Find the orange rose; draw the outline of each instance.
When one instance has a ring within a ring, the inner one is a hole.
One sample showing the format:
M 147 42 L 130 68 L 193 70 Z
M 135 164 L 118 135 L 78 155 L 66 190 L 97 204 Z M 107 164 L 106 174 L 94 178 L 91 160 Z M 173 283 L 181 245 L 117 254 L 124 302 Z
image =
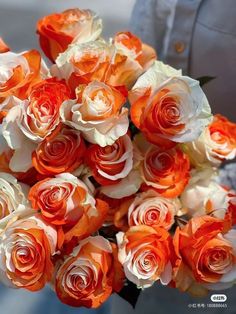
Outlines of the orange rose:
M 85 184 L 74 176 L 68 173 L 64 173 L 56 176 L 55 178 L 49 178 L 36 183 L 30 190 L 28 197 L 34 210 L 40 210 L 43 219 L 48 222 L 55 225 L 62 226 L 65 234 L 65 240 L 68 241 L 74 236 L 80 238 L 84 238 L 97 230 L 102 224 L 108 209 L 107 204 L 99 199 L 95 200 L 92 195 L 88 192 L 88 189 Z
M 54 268 L 51 259 L 52 255 L 56 253 L 57 233 L 55 229 L 41 221 L 38 216 L 32 216 L 8 224 L 4 231 L 1 233 L 0 252 L 0 280 L 7 285 L 16 288 L 24 288 L 31 291 L 37 291 L 43 288 L 47 282 L 51 281 Z
M 121 268 L 113 254 L 112 247 L 108 240 L 100 236 L 95 237 L 90 237 L 81 241 L 77 247 L 75 247 L 71 255 L 65 258 L 64 262 L 60 266 L 57 271 L 55 277 L 55 288 L 57 295 L 62 302 L 71 306 L 79 307 L 82 306 L 89 308 L 96 308 L 106 301 L 114 289 L 117 293 L 121 288 L 120 284 L 117 285 L 117 279 L 120 281 Z
M 9 51 L 10 49 L 6 44 L 0 36 L 0 53 L 4 53 Z
M 169 234 L 165 229 L 141 225 L 139 226 L 131 227 L 126 233 L 120 232 L 117 235 L 117 239 L 119 251 L 118 256 L 119 260 L 123 266 L 126 277 L 139 287 L 144 288 L 151 286 L 155 281 L 160 280 L 165 285 L 169 283 L 172 275 L 171 256 L 171 238 Z
M 42 49 L 47 57 L 53 62 L 55 61 L 59 53 L 63 52 L 67 49 L 68 45 L 74 42 L 81 43 L 96 40 L 101 33 L 102 29 L 102 21 L 92 11 L 88 10 L 81 10 L 76 8 L 67 10 L 61 13 L 52 14 L 44 17 L 38 21 L 37 28 L 37 32 L 39 35 L 40 44 Z
M 188 290 L 194 293 L 194 288 L 197 287 L 202 286 L 202 289 L 224 289 L 231 286 L 235 282 L 236 276 L 236 261 L 235 248 L 236 230 L 225 231 L 225 221 L 209 216 L 203 216 L 201 217 L 195 217 L 188 222 L 183 228 L 177 228 L 174 237 L 173 241 L 176 253 L 176 260 L 174 268 L 174 275 L 173 279 L 176 287 L 184 291 Z
M 87 158 L 86 160 L 88 165 L 92 171 L 93 176 L 98 183 L 102 185 L 108 185 L 115 184 L 127 176 L 133 167 L 133 148 L 131 140 L 128 135 L 123 135 L 125 136 L 119 138 L 113 145 L 102 147 L 98 145 L 91 145 L 87 152 Z
M 71 172 L 80 166 L 83 160 L 84 154 L 86 150 L 85 144 L 81 136 L 80 132 L 69 128 L 60 126 L 58 130 L 57 128 L 50 136 L 46 137 L 44 141 L 40 143 L 35 151 L 32 156 L 32 161 L 34 166 L 38 172 L 44 175 L 51 175 L 60 173 L 65 172 Z
M 32 50 L 21 54 L 17 54 L 12 52 L 8 52 L 0 54 L 0 62 L 1 66 L 0 77 L 0 100 L 3 100 L 9 96 L 13 95 L 21 99 L 25 99 L 27 97 L 32 86 L 34 84 L 41 80 L 41 75 L 42 68 L 41 61 L 41 57 L 38 51 Z
M 178 147 L 167 150 L 162 149 L 157 147 L 152 147 L 146 152 L 143 163 L 141 169 L 142 177 L 145 183 L 144 190 L 148 188 L 147 187 L 155 189 L 158 193 L 165 197 L 175 197 L 180 195 L 183 191 L 189 180 L 190 163 L 187 155 L 182 152 Z

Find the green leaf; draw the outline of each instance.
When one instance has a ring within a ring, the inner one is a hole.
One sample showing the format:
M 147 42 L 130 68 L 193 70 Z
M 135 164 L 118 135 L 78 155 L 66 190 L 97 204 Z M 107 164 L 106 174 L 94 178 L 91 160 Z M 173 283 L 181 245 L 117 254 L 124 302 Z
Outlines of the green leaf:
M 140 131 L 134 124 L 131 120 L 129 126 L 129 129 L 131 133 L 131 138 L 133 139 L 135 135 L 139 133 Z
M 216 77 L 208 76 L 203 76 L 196 79 L 199 81 L 201 87 L 208 83 L 209 82 L 215 79 L 216 79 Z

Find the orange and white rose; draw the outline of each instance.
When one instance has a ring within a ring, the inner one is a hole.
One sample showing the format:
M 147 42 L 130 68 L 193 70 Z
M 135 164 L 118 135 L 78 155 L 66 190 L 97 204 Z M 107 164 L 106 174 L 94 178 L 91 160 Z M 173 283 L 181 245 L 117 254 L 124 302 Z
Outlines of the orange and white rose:
M 212 166 L 219 167 L 224 160 L 233 160 L 236 156 L 236 124 L 230 121 L 226 117 L 219 115 L 215 115 L 213 121 L 194 142 L 186 143 L 184 144 L 184 148 L 186 152 L 190 157 L 192 162 L 195 166 L 200 167 L 211 165 Z
M 19 182 L 18 183 L 16 178 L 11 175 L 7 173 L 0 173 L 0 220 L 14 212 L 24 209 L 28 204 L 27 196 L 28 192 L 28 186 Z
M 81 10 L 76 8 L 72 9 L 66 10 L 61 13 L 57 13 L 46 16 L 39 20 L 37 24 L 37 32 L 39 35 L 39 39 L 41 47 L 47 57 L 53 62 L 54 62 L 59 54 L 65 51 L 72 42 L 77 43 L 81 43 L 93 41 L 97 39 L 100 35 L 102 31 L 102 20 L 93 12 L 89 10 Z
M 99 184 L 104 185 L 108 185 L 115 184 L 125 177 L 129 174 L 133 167 L 133 147 L 131 139 L 128 135 L 124 135 L 115 141 L 113 145 L 102 147 L 96 144 L 90 146 L 87 152 L 87 156 L 86 161 L 88 165 L 92 171 L 92 175 Z
M 40 174 L 46 175 L 50 175 L 57 174 L 65 172 L 72 172 L 81 165 L 86 149 L 84 141 L 79 131 L 66 127 L 60 126 L 50 135 L 43 140 L 38 146 L 32 155 L 32 161 L 33 165 Z
M 125 85 L 129 89 L 133 86 L 138 77 L 148 68 L 151 66 L 156 58 L 155 50 L 148 46 L 143 44 L 139 38 L 130 32 L 120 32 L 115 35 L 112 42 L 114 46 L 115 50 L 114 55 L 112 59 L 111 66 L 112 71 L 108 79 L 109 84 L 114 86 L 121 85 Z
M 41 80 L 44 75 L 46 75 L 47 70 L 45 65 L 41 59 L 39 52 L 35 50 L 31 50 L 26 52 L 17 54 L 18 53 L 9 52 L 1 53 L 0 56 L 0 103 L 9 96 L 15 96 L 21 99 L 25 99 L 28 95 L 33 85 Z
M 86 185 L 80 180 L 71 174 L 67 173 L 57 175 L 55 178 L 48 178 L 38 182 L 31 188 L 28 197 L 33 209 L 38 211 L 39 210 L 43 220 L 57 226 L 64 226 L 65 240 L 68 241 L 74 236 L 80 238 L 84 238 L 97 230 L 102 224 L 108 209 L 106 202 L 95 198 L 90 194 Z
M 173 279 L 176 288 L 178 288 L 183 291 L 187 291 L 194 293 L 204 294 L 204 290 L 222 290 L 230 287 L 235 283 L 236 277 L 236 253 L 235 248 L 236 230 L 225 230 L 225 222 L 223 220 L 208 216 L 193 217 L 183 228 L 177 228 L 174 237 L 173 242 L 176 254 L 176 258 L 173 275 Z
M 55 275 L 55 288 L 57 295 L 62 302 L 71 306 L 79 307 L 82 306 L 89 308 L 96 308 L 106 301 L 111 294 L 113 290 L 117 292 L 121 289 L 122 283 L 117 281 L 118 278 L 122 279 L 123 278 L 121 267 L 116 260 L 115 253 L 112 246 L 107 239 L 100 236 L 96 236 L 87 238 L 81 241 L 78 246 L 74 248 L 73 253 L 64 259 L 64 260 L 58 268 Z
M 187 155 L 182 152 L 179 147 L 172 148 L 168 150 L 165 150 L 158 147 L 151 147 L 146 153 L 141 168 L 141 172 L 144 183 L 143 189 L 151 188 L 155 189 L 158 193 L 164 197 L 176 197 L 180 195 L 183 191 L 189 180 L 190 174 L 190 163 Z
M 34 141 L 39 142 L 41 141 L 52 132 L 53 129 L 58 125 L 60 116 L 59 115 L 59 110 L 62 103 L 70 97 L 70 92 L 67 86 L 64 81 L 59 81 L 53 78 L 42 81 L 34 86 L 29 96 L 29 99 L 23 109 L 21 121 L 17 123 L 21 124 L 21 129 L 25 136 Z
M 157 58 L 155 50 L 151 47 L 143 43 L 142 42 L 137 36 L 132 33 L 127 31 L 128 32 L 120 32 L 116 34 L 113 41 L 116 48 L 118 54 L 127 56 L 127 57 L 137 61 L 141 66 L 143 70 L 147 70 L 154 62 Z
M 145 72 L 138 80 L 130 92 L 129 97 L 131 105 L 131 118 L 136 127 L 140 129 L 151 143 L 169 148 L 175 145 L 175 143 L 182 143 L 194 140 L 199 137 L 205 126 L 211 122 L 211 111 L 206 97 L 199 85 L 199 82 L 186 76 L 182 76 L 181 72 L 156 60 L 152 67 Z
M 61 118 L 63 122 L 71 127 L 81 131 L 85 139 L 91 143 L 97 144 L 103 147 L 108 145 L 112 145 L 117 139 L 127 133 L 129 123 L 128 118 L 128 109 L 123 107 L 126 98 L 115 88 L 98 81 L 93 81 L 79 92 L 77 100 L 73 100 L 65 101 L 60 109 Z
M 51 73 L 57 77 L 66 79 L 72 90 L 74 90 L 81 84 L 87 84 L 92 81 L 97 80 L 113 86 L 124 86 L 129 89 L 131 88 L 137 79 L 144 71 L 148 67 L 154 62 L 156 56 L 153 50 L 147 46 L 142 46 L 141 56 L 139 52 L 136 57 L 132 51 L 134 47 L 126 47 L 127 42 L 123 40 L 120 40 L 121 34 L 118 34 L 114 41 L 107 42 L 102 39 L 85 43 L 72 43 L 65 52 L 59 55 L 51 69 Z M 133 37 L 134 35 L 123 33 L 123 35 Z
M 149 191 L 138 194 L 131 204 L 129 205 L 128 210 L 128 223 L 130 227 L 133 226 L 144 225 L 161 227 L 167 230 L 171 228 L 174 223 L 174 219 L 175 215 L 181 214 L 181 203 L 177 198 L 169 199 L 162 197 L 156 192 L 153 190 L 147 190 Z
M 118 257 L 120 262 L 123 266 L 126 277 L 140 288 L 150 287 L 155 281 L 160 280 L 163 285 L 167 285 L 171 280 L 172 273 L 171 258 L 171 238 L 169 234 L 165 229 L 142 225 L 131 227 L 126 233 L 120 232 L 117 234 L 118 252 Z
M 60 121 L 59 109 L 63 101 L 70 98 L 70 92 L 64 81 L 58 81 L 55 79 L 48 79 L 42 81 L 34 86 L 32 89 L 28 99 L 24 100 L 19 104 L 15 105 L 8 111 L 6 116 L 3 121 L 2 128 L 2 133 L 10 149 L 14 149 L 14 154 L 9 165 L 11 170 L 17 172 L 24 172 L 30 169 L 32 165 L 31 155 L 37 146 L 36 142 L 40 142 L 54 130 Z
M 3 172 L 14 176 L 20 182 L 30 186 L 35 183 L 39 179 L 40 175 L 36 170 L 36 169 L 32 167 L 28 171 L 24 172 L 15 172 L 10 169 L 9 166 L 10 163 L 14 154 L 14 151 L 10 149 L 9 148 L 8 146 L 4 146 L 5 149 L 4 150 L 1 154 L 0 152 L 0 172 Z M 0 137 L 0 142 L 1 140 L 1 135 Z
M 137 59 L 142 53 L 142 43 L 140 39 L 136 36 L 130 32 L 118 32 L 114 37 L 114 44 L 117 50 L 117 51 L 134 59 Z
M 103 40 L 98 40 L 85 43 L 81 44 L 77 43 L 71 44 L 68 48 L 64 53 L 60 54 L 56 60 L 56 64 L 52 66 L 51 71 L 53 75 L 66 80 L 72 90 L 74 90 L 81 84 L 87 84 L 92 81 L 97 80 L 102 82 L 106 82 L 110 74 L 111 68 L 111 61 L 114 54 L 114 48 L 111 44 L 107 43 Z
M 43 288 L 52 278 L 54 267 L 51 258 L 56 253 L 57 239 L 57 231 L 51 226 L 46 224 L 37 216 L 26 217 L 28 218 L 11 222 L 6 226 L 5 230 L 1 232 L 0 253 L 0 281 L 9 287 L 18 288 L 24 288 L 31 291 L 37 291 Z
M 195 216 L 199 216 L 207 214 L 211 214 L 215 217 L 223 219 L 231 203 L 236 202 L 235 192 L 231 191 L 227 189 L 216 181 L 217 178 L 215 173 L 211 168 L 207 168 L 201 171 L 193 170 L 192 169 L 190 181 L 183 192 L 180 197 L 182 205 L 188 209 L 187 214 L 191 217 Z

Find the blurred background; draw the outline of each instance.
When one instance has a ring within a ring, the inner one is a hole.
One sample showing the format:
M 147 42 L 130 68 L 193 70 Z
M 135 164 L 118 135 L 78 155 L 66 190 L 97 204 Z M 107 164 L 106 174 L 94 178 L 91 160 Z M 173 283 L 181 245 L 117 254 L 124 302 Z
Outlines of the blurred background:
M 133 310 L 131 306 L 115 295 L 111 297 L 110 301 L 97 311 L 89 311 L 82 309 L 76 309 L 65 306 L 59 302 L 50 288 L 46 288 L 42 292 L 34 293 L 29 293 L 23 290 L 10 290 L 0 286 L 0 314 L 41 314 L 45 313 L 50 314 L 71 314 L 75 313 L 82 314 L 94 313 L 101 314 L 162 314 L 170 314 L 175 311 L 182 314 L 191 312 L 196 313 L 209 313 L 214 314 L 223 313 L 236 314 L 236 308 L 234 304 L 235 294 L 235 289 L 231 289 L 226 292 L 228 299 L 227 304 L 229 308 L 225 309 L 194 308 L 193 304 L 205 304 L 210 303 L 210 295 L 205 298 L 197 299 L 170 288 L 163 287 L 156 285 L 156 287 L 145 290 L 140 296 L 136 310 Z M 38 38 L 35 34 L 37 20 L 41 17 L 50 13 L 64 11 L 62 10 L 75 7 L 84 8 L 88 8 L 98 13 L 104 21 L 104 33 L 105 37 L 112 36 L 115 32 L 128 29 L 132 10 L 135 0 L 0 0 L 0 34 L 13 51 L 21 51 L 33 48 L 39 49 Z

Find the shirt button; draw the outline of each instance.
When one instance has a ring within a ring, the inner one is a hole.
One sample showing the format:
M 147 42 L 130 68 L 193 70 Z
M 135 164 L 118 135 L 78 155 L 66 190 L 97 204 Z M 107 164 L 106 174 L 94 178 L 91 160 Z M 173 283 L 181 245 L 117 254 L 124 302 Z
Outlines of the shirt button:
M 181 52 L 182 54 L 185 49 L 185 44 L 182 42 L 179 41 L 175 43 L 174 46 L 175 51 L 180 54 Z

